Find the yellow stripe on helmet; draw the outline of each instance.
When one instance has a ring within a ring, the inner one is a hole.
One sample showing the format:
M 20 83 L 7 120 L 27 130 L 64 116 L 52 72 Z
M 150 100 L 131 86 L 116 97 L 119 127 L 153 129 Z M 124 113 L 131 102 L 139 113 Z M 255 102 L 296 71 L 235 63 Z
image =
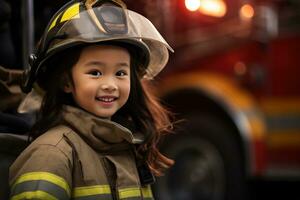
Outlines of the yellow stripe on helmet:
M 26 173 L 20 176 L 15 182 L 12 187 L 12 190 L 18 184 L 28 181 L 42 180 L 50 182 L 64 189 L 70 197 L 70 188 L 67 182 L 62 178 L 54 174 L 47 172 L 29 172 L 31 173 Z
M 69 19 L 79 18 L 79 9 L 80 3 L 75 3 L 75 4 L 71 6 L 62 14 L 60 12 L 59 16 L 58 14 L 51 24 L 48 30 L 49 32 L 57 23 L 58 18 L 62 15 L 60 22 L 60 23 L 66 21 L 71 20 Z
M 79 18 L 79 7 L 80 3 L 75 3 L 75 4 L 71 6 L 66 10 L 62 16 L 61 20 L 59 21 L 62 22 L 67 21 L 71 19 L 78 18 Z
M 55 26 L 58 19 L 60 15 L 57 15 L 56 17 L 51 24 L 48 30 L 49 31 Z
M 11 200 L 15 200 L 30 199 L 40 199 L 55 200 L 59 200 L 53 196 L 52 195 L 47 193 L 48 192 L 40 191 L 35 191 L 33 192 L 24 192 L 19 194 L 12 197 Z

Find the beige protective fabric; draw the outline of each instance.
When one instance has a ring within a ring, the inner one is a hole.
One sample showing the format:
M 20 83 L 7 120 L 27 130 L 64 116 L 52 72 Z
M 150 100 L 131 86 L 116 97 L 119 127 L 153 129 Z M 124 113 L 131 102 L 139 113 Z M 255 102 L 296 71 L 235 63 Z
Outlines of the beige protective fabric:
M 91 199 L 153 199 L 150 187 L 146 186 L 141 186 L 138 173 L 132 144 L 142 142 L 142 138 L 133 134 L 127 129 L 116 123 L 98 118 L 80 109 L 68 106 L 65 106 L 63 117 L 65 121 L 65 125 L 58 126 L 50 130 L 35 140 L 16 160 L 10 168 L 10 183 L 12 192 L 11 197 L 16 198 L 26 194 L 51 195 L 59 199 L 84 199 L 85 197 Z M 42 199 L 49 198 L 49 196 L 41 196 Z M 43 193 L 36 191 L 37 189 Z

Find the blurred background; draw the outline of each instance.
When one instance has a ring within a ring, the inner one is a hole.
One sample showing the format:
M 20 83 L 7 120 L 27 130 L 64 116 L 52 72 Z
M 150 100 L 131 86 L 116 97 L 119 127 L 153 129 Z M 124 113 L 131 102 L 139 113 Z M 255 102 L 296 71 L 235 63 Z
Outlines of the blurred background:
M 161 144 L 161 148 L 166 155 L 175 160 L 175 164 L 163 177 L 159 178 L 154 186 L 155 194 L 158 200 L 250 200 L 274 198 L 292 199 L 299 198 L 300 178 L 300 11 L 300 0 L 124 0 L 128 8 L 141 13 L 152 21 L 176 52 L 170 55 L 170 61 L 159 77 L 153 81 L 157 94 L 162 98 L 162 102 L 174 113 L 176 123 L 173 134 L 165 138 Z M 51 16 L 67 1 L 59 0 L 0 0 L 0 65 L 8 69 L 27 69 L 27 57 L 33 50 Z M 6 113 L 8 109 L 2 108 L 1 112 Z

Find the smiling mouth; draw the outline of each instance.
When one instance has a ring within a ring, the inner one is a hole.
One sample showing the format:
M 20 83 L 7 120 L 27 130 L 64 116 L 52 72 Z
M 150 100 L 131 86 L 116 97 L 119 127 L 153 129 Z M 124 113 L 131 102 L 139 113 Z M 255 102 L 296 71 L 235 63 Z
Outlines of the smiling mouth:
M 96 100 L 99 101 L 107 103 L 110 103 L 116 100 L 118 98 L 116 97 L 96 97 Z

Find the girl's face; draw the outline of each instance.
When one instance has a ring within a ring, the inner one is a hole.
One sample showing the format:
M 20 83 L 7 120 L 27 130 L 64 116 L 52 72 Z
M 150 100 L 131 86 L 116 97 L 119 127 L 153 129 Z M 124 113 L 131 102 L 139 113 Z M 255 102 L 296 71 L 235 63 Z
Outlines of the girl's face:
M 116 46 L 104 45 L 94 45 L 83 48 L 78 61 L 73 67 L 71 71 L 73 82 L 73 84 L 68 84 L 64 87 L 65 92 L 72 93 L 75 102 L 83 109 L 99 117 L 105 118 L 109 118 L 114 114 L 125 104 L 128 99 L 130 91 L 130 53 L 124 48 Z

